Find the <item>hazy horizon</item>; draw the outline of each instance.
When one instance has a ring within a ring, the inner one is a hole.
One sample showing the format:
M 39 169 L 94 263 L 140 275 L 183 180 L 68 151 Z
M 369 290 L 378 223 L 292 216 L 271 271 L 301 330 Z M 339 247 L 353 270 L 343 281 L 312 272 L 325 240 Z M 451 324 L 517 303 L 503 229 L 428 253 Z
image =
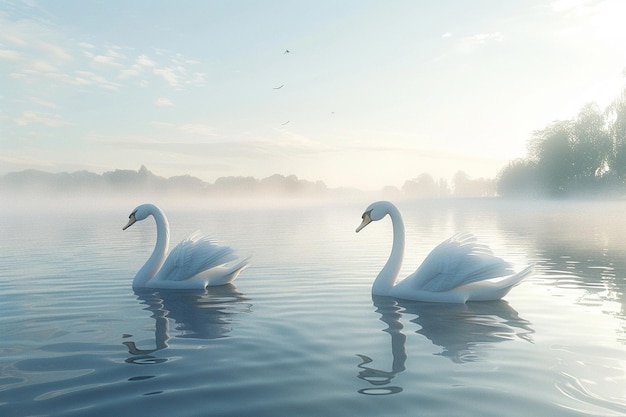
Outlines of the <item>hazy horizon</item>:
M 418 2 L 266 2 L 254 3 L 192 2 L 182 7 L 172 2 L 153 1 L 149 7 L 133 2 L 32 2 L 9 0 L 0 5 L 0 79 L 3 85 L 0 118 L 0 174 L 30 169 L 58 172 L 88 171 L 100 173 L 116 169 L 136 169 L 143 164 L 163 177 L 189 174 L 209 183 L 226 176 L 265 178 L 275 173 L 322 181 L 329 186 L 376 190 L 388 185 L 398 185 L 423 173 L 449 180 L 460 170 L 475 178 L 494 178 L 509 161 L 524 156 L 531 134 L 554 120 L 572 118 L 586 102 L 594 101 L 604 109 L 619 93 L 624 82 L 626 27 L 621 23 L 626 4 L 616 0 L 567 0 L 506 3 L 493 0 L 478 4 L 459 2 L 424 3 Z

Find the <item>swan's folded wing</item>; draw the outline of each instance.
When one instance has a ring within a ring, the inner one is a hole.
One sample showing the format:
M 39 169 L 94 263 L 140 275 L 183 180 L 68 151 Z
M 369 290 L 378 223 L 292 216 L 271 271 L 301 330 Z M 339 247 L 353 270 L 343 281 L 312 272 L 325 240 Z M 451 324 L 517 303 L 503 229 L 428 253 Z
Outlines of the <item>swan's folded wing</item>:
M 435 292 L 447 291 L 466 284 L 483 280 L 505 276 L 514 273 L 509 263 L 494 255 L 488 246 L 478 243 L 474 235 L 467 233 L 456 235 L 435 247 L 412 276 L 408 277 L 413 285 L 421 290 Z
M 234 260 L 237 258 L 230 247 L 217 245 L 213 240 L 196 232 L 181 242 L 173 249 L 159 272 L 161 279 L 177 281 L 185 280 L 191 278 L 199 273 Z

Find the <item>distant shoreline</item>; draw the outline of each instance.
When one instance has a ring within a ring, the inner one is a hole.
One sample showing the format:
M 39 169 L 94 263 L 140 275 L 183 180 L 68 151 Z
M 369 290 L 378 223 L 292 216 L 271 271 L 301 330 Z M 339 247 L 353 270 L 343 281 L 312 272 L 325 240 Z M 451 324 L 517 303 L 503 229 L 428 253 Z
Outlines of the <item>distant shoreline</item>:
M 427 174 L 422 174 L 414 180 L 407 180 L 402 188 L 387 186 L 375 191 L 367 191 L 352 187 L 329 187 L 322 181 L 312 181 L 301 179 L 294 175 L 275 174 L 269 177 L 260 179 L 248 176 L 229 176 L 217 178 L 213 184 L 189 175 L 174 176 L 167 178 L 156 175 L 142 165 L 139 170 L 117 170 L 98 174 L 87 171 L 52 173 L 33 169 L 8 173 L 0 177 L 0 193 L 13 195 L 66 196 L 102 194 L 116 196 L 132 193 L 145 194 L 179 195 L 208 197 L 212 196 L 227 197 L 266 198 L 270 196 L 320 198 L 328 197 L 337 198 L 368 196 L 376 195 L 389 199 L 412 198 L 481 197 L 495 197 L 495 184 L 493 180 L 478 179 L 472 180 L 462 172 L 458 176 L 463 186 L 453 194 L 449 189 L 447 182 L 441 180 L 437 182 Z

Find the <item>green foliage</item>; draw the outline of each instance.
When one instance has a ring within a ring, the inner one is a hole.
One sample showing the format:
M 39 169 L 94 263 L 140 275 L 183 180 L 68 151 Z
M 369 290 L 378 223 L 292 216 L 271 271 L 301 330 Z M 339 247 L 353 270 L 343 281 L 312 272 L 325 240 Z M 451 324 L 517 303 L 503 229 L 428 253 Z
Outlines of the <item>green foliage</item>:
M 540 183 L 537 174 L 538 170 L 535 162 L 521 158 L 510 162 L 508 166 L 503 169 L 499 176 L 497 183 L 497 191 L 499 195 L 511 195 L 534 196 L 538 194 L 540 189 Z
M 134 194 L 148 193 L 171 194 L 182 193 L 186 196 L 222 196 L 226 195 L 241 196 L 297 196 L 301 195 L 320 196 L 330 191 L 322 181 L 313 182 L 297 178 L 295 175 L 284 176 L 278 174 L 259 180 L 253 177 L 230 176 L 217 178 L 213 184 L 207 183 L 198 178 L 187 175 L 165 178 L 154 174 L 143 165 L 138 171 L 130 170 L 118 170 L 106 172 L 101 175 L 84 171 L 72 173 L 49 173 L 33 170 L 11 173 L 0 177 L 0 192 L 7 192 L 12 194 L 34 192 L 40 194 L 71 194 L 78 195 L 85 193 Z
M 534 132 L 529 142 L 527 157 L 510 163 L 500 174 L 498 181 L 498 193 L 505 196 L 518 195 L 541 195 L 553 197 L 573 195 L 584 193 L 608 191 L 609 185 L 623 187 L 626 176 L 626 87 L 619 96 L 603 113 L 595 103 L 588 103 L 581 109 L 575 119 L 569 120 L 554 121 L 543 129 Z
M 605 117 L 608 123 L 608 132 L 611 143 L 612 142 L 613 148 L 608 160 L 609 169 L 619 181 L 623 182 L 626 178 L 626 86 L 618 98 L 609 106 L 605 112 Z
M 406 181 L 401 190 L 404 195 L 413 198 L 431 198 L 440 196 L 440 190 L 433 177 L 428 174 L 424 173 L 414 179 Z
M 569 121 L 557 121 L 540 131 L 534 132 L 532 141 L 536 163 L 537 175 L 538 181 L 543 190 L 550 195 L 560 195 L 566 192 L 568 186 L 574 175 L 574 155 L 572 139 L 572 127 L 573 123 Z

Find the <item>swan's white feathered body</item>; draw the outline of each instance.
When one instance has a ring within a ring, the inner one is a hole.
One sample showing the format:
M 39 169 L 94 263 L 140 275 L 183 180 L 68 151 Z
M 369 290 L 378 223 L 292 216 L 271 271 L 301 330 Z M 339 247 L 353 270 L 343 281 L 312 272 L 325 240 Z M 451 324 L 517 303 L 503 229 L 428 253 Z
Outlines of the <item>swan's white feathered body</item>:
M 202 289 L 207 287 L 227 284 L 233 281 L 243 269 L 248 266 L 247 260 L 238 260 L 231 248 L 215 244 L 211 239 L 196 232 L 180 242 L 167 257 L 169 242 L 169 224 L 165 215 L 157 206 L 150 204 L 144 204 L 137 207 L 130 215 L 128 224 L 124 226 L 123 231 L 137 221 L 143 220 L 149 216 L 153 216 L 157 226 L 157 240 L 154 250 L 149 258 L 133 279 L 133 288 L 194 289 Z
M 401 267 L 404 253 L 405 235 L 404 225 L 399 210 L 390 202 L 382 201 L 371 204 L 362 216 L 363 221 L 356 231 L 358 232 L 372 221 L 380 220 L 388 214 L 392 220 L 394 239 L 390 257 L 374 282 L 372 289 L 373 294 L 427 302 L 450 302 L 463 303 L 469 301 L 485 301 L 501 299 L 531 271 L 530 266 L 516 273 L 509 263 L 494 255 L 488 246 L 478 243 L 476 237 L 469 233 L 458 234 L 443 242 L 433 249 L 416 271 L 404 279 L 395 283 Z

